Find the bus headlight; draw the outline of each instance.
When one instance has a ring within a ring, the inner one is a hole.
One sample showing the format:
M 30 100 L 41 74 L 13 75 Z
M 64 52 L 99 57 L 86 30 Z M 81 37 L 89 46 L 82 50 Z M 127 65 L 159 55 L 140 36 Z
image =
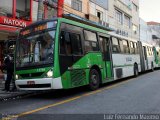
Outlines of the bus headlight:
M 47 72 L 47 77 L 53 77 L 53 71 L 51 70 Z
M 16 73 L 15 79 L 18 80 L 19 78 L 19 77 Z

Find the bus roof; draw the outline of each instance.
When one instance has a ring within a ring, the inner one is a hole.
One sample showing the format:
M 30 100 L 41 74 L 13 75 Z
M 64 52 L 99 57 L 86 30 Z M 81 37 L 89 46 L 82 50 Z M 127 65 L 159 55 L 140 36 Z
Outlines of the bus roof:
M 132 38 L 119 35 L 113 32 L 109 32 L 108 34 L 114 37 L 117 37 L 121 39 L 128 40 L 133 42 L 137 42 L 138 40 Z
M 70 19 L 68 20 L 71 20 L 84 24 L 94 27 L 108 31 L 113 31 L 115 30 L 109 27 L 104 26 L 96 22 L 92 21 L 89 20 L 78 16 L 73 14 L 66 14 L 65 13 L 64 18 Z
M 144 46 L 153 47 L 154 45 L 148 43 L 142 42 L 142 46 Z
M 38 25 L 41 24 L 48 22 L 59 20 L 59 21 L 69 23 L 80 26 L 81 28 L 81 26 L 85 27 L 86 26 L 88 28 L 94 29 L 101 30 L 106 33 L 106 32 L 113 31 L 113 29 L 108 27 L 105 27 L 95 22 L 90 21 L 86 19 L 80 17 L 80 18 L 72 16 L 73 15 L 65 15 L 64 18 L 56 18 L 44 20 L 38 21 L 30 25 L 23 29 L 20 30 L 23 31 L 24 31 L 30 28 Z

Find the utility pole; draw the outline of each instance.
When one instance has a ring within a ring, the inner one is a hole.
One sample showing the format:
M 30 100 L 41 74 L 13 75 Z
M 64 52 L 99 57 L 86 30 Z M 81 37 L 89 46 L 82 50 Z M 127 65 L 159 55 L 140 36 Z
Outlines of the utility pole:
M 62 17 L 63 15 L 63 10 L 64 0 L 58 0 L 58 8 L 57 17 Z
M 38 0 L 38 8 L 37 21 L 39 21 L 43 19 L 43 0 Z

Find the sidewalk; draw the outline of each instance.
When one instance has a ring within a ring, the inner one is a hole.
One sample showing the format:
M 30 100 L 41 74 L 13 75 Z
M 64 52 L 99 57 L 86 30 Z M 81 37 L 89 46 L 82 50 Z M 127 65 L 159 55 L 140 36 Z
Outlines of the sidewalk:
M 30 94 L 32 93 L 28 91 L 20 91 L 16 90 L 12 92 L 1 91 L 4 89 L 5 80 L 4 82 L 3 74 L 0 74 L 0 101 L 5 101 L 9 99 L 13 99 L 18 98 L 22 96 L 24 96 Z M 11 83 L 11 87 L 12 89 L 12 85 Z

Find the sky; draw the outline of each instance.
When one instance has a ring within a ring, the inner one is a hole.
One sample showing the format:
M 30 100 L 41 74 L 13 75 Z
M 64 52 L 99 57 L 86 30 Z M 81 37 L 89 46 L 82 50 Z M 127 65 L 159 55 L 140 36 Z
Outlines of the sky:
M 160 22 L 160 0 L 139 0 L 140 2 L 140 17 L 147 22 L 150 21 Z

